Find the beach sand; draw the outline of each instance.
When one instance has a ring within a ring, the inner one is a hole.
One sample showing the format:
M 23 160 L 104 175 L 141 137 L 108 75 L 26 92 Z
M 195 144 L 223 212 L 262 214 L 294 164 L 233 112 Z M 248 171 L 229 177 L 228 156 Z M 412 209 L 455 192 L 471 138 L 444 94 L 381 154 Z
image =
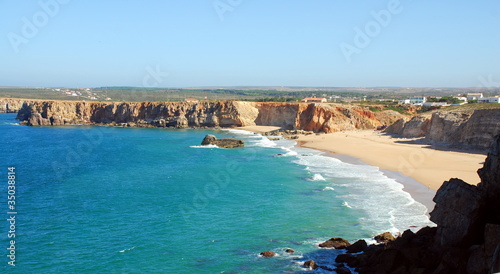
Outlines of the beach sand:
M 398 138 L 390 136 L 383 133 L 371 130 L 363 131 L 350 131 L 326 134 L 302 136 L 297 140 L 301 146 L 355 157 L 365 163 L 412 178 L 430 189 L 437 190 L 443 183 L 451 178 L 459 178 L 470 184 L 476 185 L 480 180 L 477 171 L 482 165 L 486 158 L 485 154 L 452 151 L 448 149 L 433 148 L 429 145 L 421 143 L 419 139 Z
M 486 158 L 486 154 L 453 151 L 449 149 L 432 147 L 417 138 L 400 138 L 388 135 L 378 131 L 368 130 L 360 130 L 358 131 L 349 131 L 326 134 L 315 134 L 302 136 L 297 140 L 299 145 L 305 147 L 332 153 L 334 157 L 341 158 L 345 156 L 349 156 L 348 162 L 356 162 L 357 158 L 363 163 L 378 167 L 388 175 L 400 181 L 404 181 L 404 176 L 411 178 L 413 186 L 417 182 L 429 189 L 436 190 L 446 181 L 452 178 L 459 178 L 474 186 L 481 181 L 476 171 L 481 168 Z M 280 128 L 265 126 L 248 126 L 241 129 L 259 133 L 275 130 Z M 409 184 L 405 184 L 406 189 Z

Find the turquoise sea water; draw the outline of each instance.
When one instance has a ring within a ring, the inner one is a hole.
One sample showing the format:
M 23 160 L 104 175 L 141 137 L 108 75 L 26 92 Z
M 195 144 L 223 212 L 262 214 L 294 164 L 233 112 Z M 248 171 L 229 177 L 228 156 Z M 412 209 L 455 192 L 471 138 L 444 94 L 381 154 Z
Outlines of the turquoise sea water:
M 373 236 L 384 231 L 401 232 L 413 225 L 418 227 L 431 224 L 425 214 L 426 208 L 402 191 L 402 185 L 387 177 L 375 167 L 345 163 L 316 151 L 296 147 L 294 142 L 285 140 L 273 141 L 259 135 L 237 130 L 179 130 L 76 126 L 72 127 L 28 127 L 18 125 L 13 114 L 0 114 L 1 147 L 0 172 L 1 179 L 0 214 L 8 219 L 7 188 L 8 167 L 15 167 L 16 177 L 16 258 L 15 267 L 8 265 L 9 224 L 6 220 L 0 223 L 1 254 L 0 273 L 275 273 L 308 271 L 300 266 L 309 258 L 332 267 L 336 250 L 319 250 L 317 244 L 335 235 L 352 241 Z M 198 146 L 206 134 L 244 139 L 247 147 L 238 149 L 225 149 Z M 272 258 L 261 258 L 259 252 L 274 250 L 279 256 Z M 283 251 L 291 247 L 297 253 L 290 255 Z

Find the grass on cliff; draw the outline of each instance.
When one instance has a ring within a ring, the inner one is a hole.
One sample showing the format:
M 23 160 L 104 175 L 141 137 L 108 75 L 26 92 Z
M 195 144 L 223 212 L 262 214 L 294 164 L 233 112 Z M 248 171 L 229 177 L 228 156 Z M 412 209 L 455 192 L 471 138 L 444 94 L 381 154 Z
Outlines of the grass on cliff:
M 457 106 L 452 106 L 439 109 L 440 111 L 447 112 L 471 112 L 475 110 L 484 109 L 500 109 L 500 104 L 498 103 L 474 103 L 472 104 L 468 104 Z

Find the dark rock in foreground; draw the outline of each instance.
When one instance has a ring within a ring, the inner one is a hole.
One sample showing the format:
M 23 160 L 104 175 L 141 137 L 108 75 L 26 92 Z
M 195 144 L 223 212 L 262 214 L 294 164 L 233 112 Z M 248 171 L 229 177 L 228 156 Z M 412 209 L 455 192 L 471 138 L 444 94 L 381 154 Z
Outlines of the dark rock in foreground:
M 349 246 L 346 248 L 349 254 L 350 253 L 356 253 L 360 252 L 365 251 L 368 246 L 365 240 L 358 240 L 353 244 Z
M 347 247 L 351 245 L 350 244 L 347 240 L 340 238 L 338 238 L 334 237 L 320 244 L 319 243 L 319 247 L 325 247 L 329 248 L 342 249 Z
M 221 148 L 231 148 L 244 147 L 244 141 L 239 139 L 231 138 L 217 139 L 216 136 L 212 135 L 206 135 L 201 144 L 202 145 L 216 145 Z
M 314 260 L 309 260 L 305 262 L 304 263 L 304 267 L 313 269 L 317 269 L 318 267 L 318 266 Z
M 383 233 L 378 235 L 373 238 L 379 243 L 387 243 L 395 240 L 395 237 L 389 232 L 385 232 Z

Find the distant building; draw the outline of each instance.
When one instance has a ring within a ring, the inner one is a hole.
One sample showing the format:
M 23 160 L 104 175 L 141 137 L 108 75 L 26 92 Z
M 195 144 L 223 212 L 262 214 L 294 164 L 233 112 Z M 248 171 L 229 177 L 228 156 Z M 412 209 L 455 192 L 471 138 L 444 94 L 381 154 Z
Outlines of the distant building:
M 324 103 L 328 101 L 326 100 L 328 99 L 324 98 L 309 97 L 307 98 L 302 99 L 302 102 L 311 103 Z
M 453 97 L 463 102 L 461 103 L 458 104 L 461 105 L 468 103 L 466 102 L 468 102 L 468 98 L 467 97 L 459 96 L 457 96 Z
M 197 103 L 200 101 L 197 99 L 192 98 L 189 98 L 185 99 L 185 102 L 192 103 Z
M 422 106 L 426 101 L 426 97 L 422 96 L 415 96 L 417 97 L 412 97 L 408 100 L 410 100 L 410 104 L 415 105 Z
M 410 104 L 410 99 L 402 99 L 404 100 L 399 100 L 398 103 L 401 104 Z
M 482 98 L 478 99 L 478 102 L 481 103 L 500 103 L 500 97 L 491 97 L 489 98 Z
M 423 103 L 423 106 L 426 107 L 444 107 L 449 106 L 451 105 L 446 102 L 427 102 Z
M 483 98 L 483 93 L 469 93 L 466 96 L 468 101 L 469 100 L 478 100 L 482 98 Z

